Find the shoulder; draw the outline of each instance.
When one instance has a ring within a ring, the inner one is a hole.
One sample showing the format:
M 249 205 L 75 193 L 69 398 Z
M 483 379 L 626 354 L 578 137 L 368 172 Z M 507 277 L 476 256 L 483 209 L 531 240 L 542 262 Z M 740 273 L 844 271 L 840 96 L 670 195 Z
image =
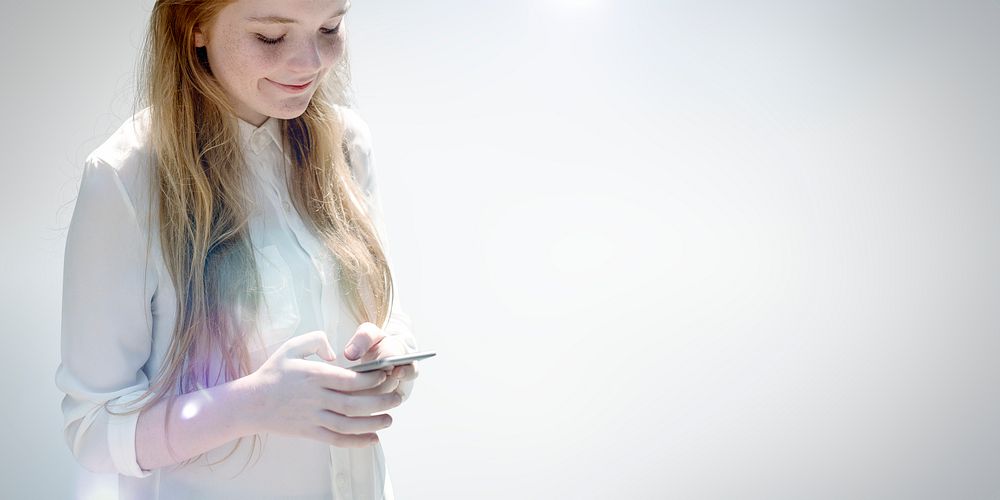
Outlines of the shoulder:
M 100 145 L 87 156 L 85 164 L 85 176 L 89 170 L 100 172 L 105 176 L 114 176 L 119 180 L 133 206 L 138 207 L 143 204 L 147 196 L 153 161 L 153 154 L 150 138 L 150 113 L 148 107 L 137 112 L 125 121 Z
M 374 180 L 372 144 L 371 132 L 367 123 L 357 111 L 345 106 L 337 105 L 335 106 L 343 126 L 343 137 L 344 145 L 352 171 L 359 184 L 366 190 L 370 189 L 371 185 Z
M 88 157 L 88 163 L 103 163 L 123 174 L 128 170 L 137 168 L 148 162 L 151 153 L 150 128 L 150 118 L 149 107 L 137 112 L 131 117 L 126 120 L 99 146 L 92 151 Z
M 371 140 L 370 128 L 358 111 L 352 108 L 340 105 L 334 105 L 344 128 L 344 140 L 348 145 L 355 144 L 366 146 L 370 148 Z

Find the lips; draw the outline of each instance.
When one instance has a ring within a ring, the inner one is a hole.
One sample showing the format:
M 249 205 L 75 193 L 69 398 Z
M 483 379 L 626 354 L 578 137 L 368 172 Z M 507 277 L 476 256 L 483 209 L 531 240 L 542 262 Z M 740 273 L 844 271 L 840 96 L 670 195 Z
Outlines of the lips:
M 315 83 L 315 79 L 309 81 L 303 84 L 295 85 L 281 83 L 273 81 L 274 80 L 266 79 L 280 89 L 284 90 L 284 91 L 297 94 L 303 92 L 312 86 L 313 83 Z
M 307 86 L 313 82 L 315 78 L 309 80 L 298 82 L 283 82 L 272 80 L 272 82 L 291 87 L 302 87 Z

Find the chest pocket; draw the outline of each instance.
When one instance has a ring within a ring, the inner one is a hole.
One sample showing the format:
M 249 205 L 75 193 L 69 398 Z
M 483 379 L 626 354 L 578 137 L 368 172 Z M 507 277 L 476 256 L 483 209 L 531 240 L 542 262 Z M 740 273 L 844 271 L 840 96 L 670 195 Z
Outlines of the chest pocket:
M 271 245 L 258 249 L 256 254 L 263 299 L 261 305 L 258 316 L 258 323 L 265 346 L 271 347 L 286 340 L 294 335 L 301 321 L 300 313 L 293 285 L 291 270 L 279 252 L 276 246 Z

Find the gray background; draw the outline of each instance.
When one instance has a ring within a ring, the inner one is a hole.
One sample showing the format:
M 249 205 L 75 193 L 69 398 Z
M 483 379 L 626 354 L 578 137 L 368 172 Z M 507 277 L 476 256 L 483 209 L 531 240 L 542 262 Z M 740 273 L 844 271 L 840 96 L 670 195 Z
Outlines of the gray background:
M 736 2 L 569 0 L 437 1 L 357 0 L 347 19 L 359 109 L 371 125 L 399 291 L 415 320 L 419 343 L 440 355 L 425 362 L 412 399 L 393 413 L 395 425 L 381 433 L 398 499 L 482 498 L 888 499 L 1000 498 L 1000 262 L 1000 3 L 993 1 L 774 1 Z M 2 283 L 0 496 L 7 498 L 102 498 L 107 478 L 81 473 L 64 443 L 54 372 L 58 363 L 62 252 L 83 159 L 131 113 L 133 66 L 152 2 L 8 2 L 2 86 Z

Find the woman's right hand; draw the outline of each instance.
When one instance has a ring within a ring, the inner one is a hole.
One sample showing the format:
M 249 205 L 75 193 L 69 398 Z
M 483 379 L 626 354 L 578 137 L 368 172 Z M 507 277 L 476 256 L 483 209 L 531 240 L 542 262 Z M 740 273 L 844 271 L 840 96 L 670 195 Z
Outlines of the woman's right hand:
M 398 406 L 402 401 L 398 394 L 357 395 L 349 393 L 379 386 L 387 377 L 384 370 L 361 373 L 325 363 L 302 359 L 314 353 L 330 362 L 337 358 L 323 331 L 313 331 L 287 340 L 255 371 L 246 377 L 253 396 L 251 420 L 258 431 L 310 438 L 340 447 L 357 448 L 369 446 L 379 442 L 375 431 L 389 427 L 393 421 L 388 414 L 372 415 Z

